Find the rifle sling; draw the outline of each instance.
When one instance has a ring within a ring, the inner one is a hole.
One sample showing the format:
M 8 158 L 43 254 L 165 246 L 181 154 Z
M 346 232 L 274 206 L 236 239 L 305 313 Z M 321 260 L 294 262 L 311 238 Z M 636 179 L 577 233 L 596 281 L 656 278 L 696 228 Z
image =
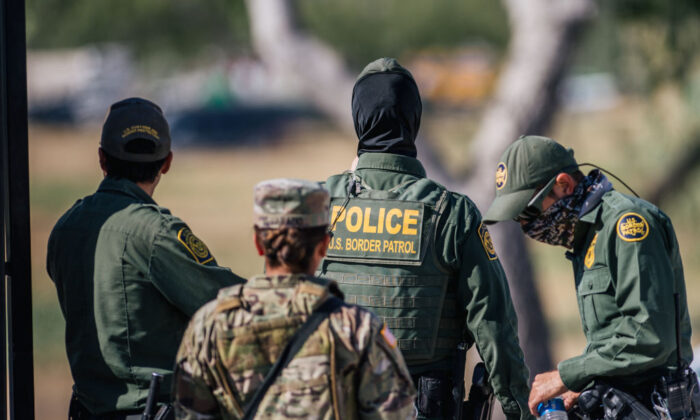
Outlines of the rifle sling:
M 252 420 L 267 391 L 282 371 L 288 365 L 311 335 L 318 327 L 331 313 L 344 304 L 342 300 L 331 296 L 311 314 L 304 324 L 297 331 L 286 345 L 279 357 L 266 376 L 264 381 L 254 394 L 250 402 L 246 405 L 243 420 Z

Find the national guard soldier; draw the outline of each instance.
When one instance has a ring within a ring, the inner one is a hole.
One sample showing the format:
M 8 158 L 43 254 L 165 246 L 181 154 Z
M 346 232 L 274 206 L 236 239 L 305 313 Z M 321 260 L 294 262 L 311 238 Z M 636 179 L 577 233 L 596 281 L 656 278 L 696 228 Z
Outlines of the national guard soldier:
M 425 169 L 416 158 L 415 139 L 419 128 L 422 106 L 417 86 L 411 74 L 393 59 L 382 58 L 367 65 L 357 80 L 352 94 L 352 110 L 356 132 L 359 138 L 357 163 L 353 171 L 330 177 L 326 183 L 331 195 L 331 225 L 333 236 L 320 270 L 322 275 L 338 282 L 348 301 L 368 308 L 380 316 L 393 331 L 418 391 L 417 406 L 419 418 L 454 418 L 461 411 L 465 354 L 458 350 L 475 344 L 485 363 L 491 385 L 508 419 L 527 418 L 528 373 L 517 338 L 517 322 L 506 279 L 487 230 L 476 207 L 466 196 L 452 192 L 426 177 Z
M 496 197 L 485 216 L 486 223 L 515 219 L 520 222 L 524 234 L 538 241 L 567 248 L 566 256 L 573 263 L 575 288 L 587 346 L 581 355 L 560 362 L 557 370 L 537 375 L 529 399 L 530 410 L 534 413 L 539 403 L 562 393 L 567 409 L 579 400 L 579 409 L 598 410 L 602 403 L 606 410 L 606 418 L 647 418 L 671 412 L 675 420 L 677 411 L 662 382 L 689 385 L 694 378 L 686 377 L 685 367 L 693 359 L 690 344 L 691 332 L 681 260 L 671 219 L 655 206 L 641 199 L 618 192 L 598 169 L 584 176 L 571 151 L 546 137 L 526 136 L 517 140 L 505 150 L 496 169 Z M 585 412 L 593 418 L 602 417 L 602 412 Z M 688 393 L 677 390 L 683 398 L 688 402 Z M 678 330 L 678 339 L 674 334 L 674 325 Z M 579 397 L 579 391 L 591 389 Z M 674 306 L 674 293 L 678 302 Z
M 158 401 L 170 400 L 170 383 L 176 350 L 189 319 L 199 307 L 214 297 L 220 288 L 245 281 L 226 268 L 219 267 L 206 245 L 194 235 L 186 224 L 151 198 L 162 175 L 170 169 L 172 158 L 169 128 L 161 110 L 155 103 L 139 98 L 131 98 L 113 104 L 104 123 L 99 151 L 99 162 L 105 176 L 96 193 L 80 200 L 59 219 L 48 240 L 47 270 L 56 287 L 61 308 L 66 321 L 66 348 L 74 383 L 69 415 L 70 419 L 125 419 L 132 415 L 139 419 L 145 405 L 152 372 L 163 374 L 165 381 Z
M 398 419 L 415 418 L 414 402 L 415 390 L 390 330 L 377 316 L 357 306 L 344 304 L 336 283 L 312 277 L 328 246 L 328 217 L 329 195 L 319 184 L 301 180 L 277 179 L 259 183 L 254 189 L 255 245 L 260 255 L 264 255 L 266 274 L 253 277 L 245 284 L 223 289 L 215 300 L 207 304 L 195 314 L 185 334 L 177 357 L 175 377 L 175 408 L 178 419 L 277 419 L 294 418 L 343 419 Z

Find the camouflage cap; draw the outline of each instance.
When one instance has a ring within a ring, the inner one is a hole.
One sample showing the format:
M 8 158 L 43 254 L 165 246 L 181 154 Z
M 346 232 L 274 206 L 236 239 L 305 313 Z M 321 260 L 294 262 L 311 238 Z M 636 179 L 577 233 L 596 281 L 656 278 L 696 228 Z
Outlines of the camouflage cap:
M 254 225 L 259 228 L 279 228 L 283 227 L 306 228 L 329 225 L 329 208 L 330 200 L 328 191 L 318 183 L 302 180 L 281 178 L 261 182 L 254 187 Z
M 483 221 L 487 224 L 513 219 L 523 211 L 536 192 L 540 188 L 558 174 L 562 172 L 573 173 L 578 166 L 572 149 L 567 149 L 552 139 L 540 136 L 522 136 L 506 148 L 497 166 L 495 179 L 496 189 L 496 197 L 484 216 Z

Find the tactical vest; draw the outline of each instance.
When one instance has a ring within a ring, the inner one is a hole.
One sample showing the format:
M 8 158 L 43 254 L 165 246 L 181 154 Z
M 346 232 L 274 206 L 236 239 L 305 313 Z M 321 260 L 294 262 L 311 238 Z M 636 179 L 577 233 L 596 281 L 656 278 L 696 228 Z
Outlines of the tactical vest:
M 216 342 L 209 345 L 216 345 L 218 357 L 210 363 L 214 372 L 211 376 L 216 384 L 215 395 L 226 411 L 241 418 L 247 404 L 267 372 L 287 343 L 307 318 L 302 315 L 278 316 L 243 325 L 236 325 L 242 318 L 237 315 L 237 311 L 246 304 L 240 297 L 243 284 L 220 290 L 215 308 L 211 316 L 215 318 L 214 327 L 218 333 Z M 289 366 L 282 371 L 265 395 L 258 409 L 258 413 L 282 413 L 284 407 L 294 403 L 303 405 L 308 402 L 308 408 L 316 411 L 325 410 L 333 414 L 330 418 L 354 418 L 348 414 L 357 404 L 350 399 L 342 403 L 338 395 L 340 388 L 334 367 L 336 363 L 333 347 L 329 342 L 329 321 L 325 321 L 306 341 Z M 320 284 L 305 282 L 297 287 L 297 293 L 322 296 L 328 291 Z M 259 378 L 249 378 L 254 372 L 264 372 Z M 313 366 L 314 375 L 310 375 L 311 370 L 307 366 Z M 287 418 L 280 414 L 279 418 Z
M 349 173 L 329 179 L 327 186 L 331 195 L 331 214 L 332 236 L 326 257 L 321 265 L 319 275 L 336 281 L 345 295 L 345 302 L 365 307 L 381 317 L 396 337 L 400 350 L 409 365 L 436 361 L 454 353 L 463 331 L 458 320 L 456 281 L 451 281 L 451 273 L 439 263 L 435 247 L 438 223 L 450 200 L 449 192 L 443 187 L 425 178 L 401 184 L 389 190 L 373 190 L 355 175 Z

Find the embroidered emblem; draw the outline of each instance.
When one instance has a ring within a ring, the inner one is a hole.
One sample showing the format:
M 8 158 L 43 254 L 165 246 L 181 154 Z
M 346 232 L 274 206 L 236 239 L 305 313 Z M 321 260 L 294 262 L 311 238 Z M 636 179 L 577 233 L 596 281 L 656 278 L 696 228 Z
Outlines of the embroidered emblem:
M 158 131 L 149 126 L 143 125 L 133 125 L 123 131 L 121 137 L 124 138 L 135 133 L 144 133 L 149 135 L 158 139 L 160 138 Z
M 585 256 L 584 263 L 585 267 L 590 269 L 592 266 L 594 262 L 595 258 L 595 253 L 594 251 L 598 235 L 598 233 L 596 233 L 592 240 L 588 249 Z
M 498 257 L 495 250 L 490 234 L 487 229 L 485 225 L 481 223 L 478 230 L 478 234 L 489 260 L 496 260 Z
M 396 348 L 397 342 L 397 340 L 386 325 L 387 324 L 384 324 L 382 329 L 380 332 L 382 336 L 387 343 L 392 349 Z
M 188 227 L 183 227 L 178 232 L 177 237 L 179 242 L 182 243 L 187 250 L 199 264 L 204 264 L 213 260 L 214 258 L 211 254 L 207 246 L 198 238 L 194 235 Z
M 639 214 L 630 212 L 621 216 L 617 224 L 617 235 L 623 240 L 629 242 L 634 242 L 643 240 L 648 236 L 650 229 L 646 220 Z
M 506 165 L 502 162 L 501 162 L 497 165 L 496 176 L 496 184 L 497 190 L 498 190 L 502 189 L 505 185 L 507 180 L 507 174 L 508 174 Z

